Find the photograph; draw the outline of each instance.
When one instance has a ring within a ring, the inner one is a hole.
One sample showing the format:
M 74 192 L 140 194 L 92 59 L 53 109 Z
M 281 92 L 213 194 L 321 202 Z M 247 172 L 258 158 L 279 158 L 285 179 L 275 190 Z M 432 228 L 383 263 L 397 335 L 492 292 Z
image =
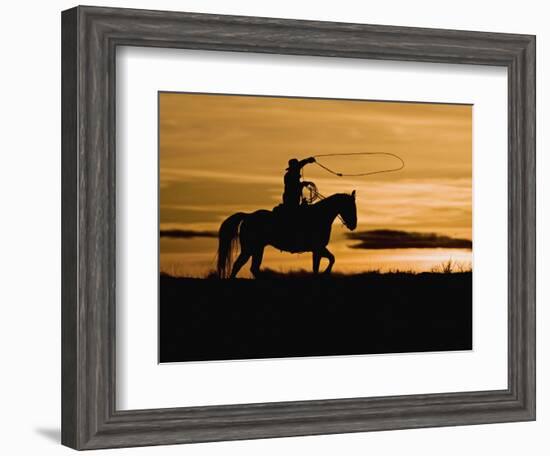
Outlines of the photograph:
M 159 213 L 159 322 L 159 363 L 472 350 L 472 104 L 401 101 L 341 99 L 202 93 L 158 92 Z
M 545 275 L 550 243 L 541 243 L 550 195 L 541 176 L 550 171 L 550 160 L 541 160 L 545 133 L 537 122 L 550 94 L 537 89 L 537 80 L 548 80 L 548 50 L 539 45 L 550 33 L 540 1 L 505 9 L 499 3 L 462 5 L 450 14 L 438 4 L 340 2 L 313 9 L 307 2 L 224 2 L 216 0 L 180 5 L 105 1 L 101 7 L 40 2 L 30 6 L 11 2 L 4 28 L 10 36 L 6 59 L 17 70 L 5 71 L 9 117 L 16 125 L 5 130 L 5 193 L 8 207 L 7 257 L 6 304 L 18 315 L 5 317 L 3 339 L 11 375 L 6 376 L 7 453 L 54 454 L 75 450 L 176 452 L 181 443 L 188 452 L 235 454 L 364 454 L 366 448 L 377 454 L 469 454 L 490 447 L 496 455 L 541 454 L 550 420 L 539 411 L 550 404 L 538 391 L 545 342 L 536 299 L 545 301 Z M 31 389 L 27 385 L 39 370 L 46 373 Z M 21 102 L 31 86 L 36 104 Z M 34 33 L 20 34 L 22 17 Z

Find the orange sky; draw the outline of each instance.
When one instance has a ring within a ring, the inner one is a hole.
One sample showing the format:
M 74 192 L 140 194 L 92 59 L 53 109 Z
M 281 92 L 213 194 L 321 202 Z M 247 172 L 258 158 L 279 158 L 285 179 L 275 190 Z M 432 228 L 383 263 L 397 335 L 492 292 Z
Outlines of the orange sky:
M 322 194 L 357 191 L 358 232 L 382 229 L 416 233 L 431 233 L 463 240 L 472 240 L 472 105 L 457 105 L 214 95 L 174 93 L 159 93 L 160 193 L 160 230 L 179 229 L 196 234 L 188 238 L 160 237 L 160 270 L 179 275 L 203 276 L 214 267 L 217 239 L 208 236 L 208 232 L 217 231 L 221 222 L 234 212 L 271 208 L 279 203 L 283 187 L 283 176 L 288 159 L 331 153 L 389 152 L 398 154 L 407 163 L 403 171 L 358 178 L 347 178 L 330 175 L 314 164 L 304 168 L 305 179 L 314 181 Z M 434 265 L 450 259 L 471 265 L 471 249 L 427 248 L 370 249 L 349 247 L 358 243 L 346 237 L 347 230 L 336 219 L 329 248 L 336 256 L 335 271 L 354 272 L 376 269 L 430 270 Z M 335 157 L 319 159 L 324 165 L 344 173 L 358 173 L 399 166 L 391 157 Z M 311 254 L 292 255 L 267 247 L 262 266 L 278 270 L 311 268 Z M 247 276 L 248 267 L 240 275 Z

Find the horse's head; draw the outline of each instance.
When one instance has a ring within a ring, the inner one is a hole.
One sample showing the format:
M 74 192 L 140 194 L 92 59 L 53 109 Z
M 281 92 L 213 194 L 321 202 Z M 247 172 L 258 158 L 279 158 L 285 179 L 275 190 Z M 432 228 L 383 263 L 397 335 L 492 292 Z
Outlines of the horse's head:
M 340 210 L 340 214 L 346 227 L 352 231 L 357 227 L 357 221 L 356 198 L 356 194 L 355 190 L 350 194 L 344 194 L 343 202 L 344 202 Z

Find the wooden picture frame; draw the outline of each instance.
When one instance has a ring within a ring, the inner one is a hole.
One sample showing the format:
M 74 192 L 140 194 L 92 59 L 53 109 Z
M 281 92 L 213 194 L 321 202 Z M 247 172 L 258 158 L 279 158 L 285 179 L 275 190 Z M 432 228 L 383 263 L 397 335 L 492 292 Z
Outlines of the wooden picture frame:
M 78 7 L 62 12 L 62 443 L 76 449 L 90 449 L 275 437 L 535 420 L 535 36 L 323 22 L 92 7 Z M 508 388 L 504 390 L 233 405 L 141 410 L 116 410 L 115 401 L 115 232 L 115 49 L 121 45 L 390 60 L 502 66 L 508 68 L 508 254 Z

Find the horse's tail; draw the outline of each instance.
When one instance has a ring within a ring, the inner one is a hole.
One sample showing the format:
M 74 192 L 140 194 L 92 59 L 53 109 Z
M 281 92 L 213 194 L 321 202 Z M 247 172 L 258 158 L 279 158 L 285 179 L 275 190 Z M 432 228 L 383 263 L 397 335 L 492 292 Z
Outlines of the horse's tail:
M 217 256 L 217 273 L 220 278 L 226 278 L 230 275 L 234 252 L 236 252 L 239 227 L 244 218 L 247 214 L 240 212 L 234 214 L 229 217 L 221 224 L 218 235 L 219 242 Z

